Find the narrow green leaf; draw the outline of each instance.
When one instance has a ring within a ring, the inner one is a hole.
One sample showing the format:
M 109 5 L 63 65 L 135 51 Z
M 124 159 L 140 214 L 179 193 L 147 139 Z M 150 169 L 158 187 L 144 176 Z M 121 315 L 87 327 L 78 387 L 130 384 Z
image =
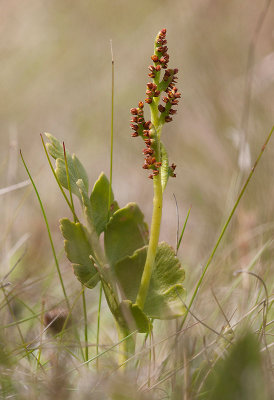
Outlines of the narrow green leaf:
M 73 266 L 74 272 L 79 281 L 83 284 L 89 288 L 95 287 L 100 278 L 97 270 L 89 256 L 94 254 L 88 240 L 88 234 L 84 226 L 77 222 L 77 223 L 72 222 L 65 218 L 60 221 L 60 228 L 64 238 L 65 239 L 64 244 L 67 257 Z
M 104 236 L 105 250 L 110 266 L 112 266 L 118 261 L 127 256 L 132 255 L 134 251 L 148 243 L 148 229 L 147 225 L 144 221 L 144 216 L 136 203 L 128 203 L 124 208 L 120 209 L 114 213 L 106 227 Z
M 67 179 L 66 168 L 64 158 L 64 152 L 62 144 L 52 135 L 46 132 L 46 137 L 51 141 L 46 144 L 48 151 L 52 157 L 56 160 L 56 175 L 59 180 L 61 184 L 64 188 L 68 189 L 68 183 Z M 75 154 L 71 155 L 66 149 L 66 154 L 68 167 L 68 171 L 70 180 L 71 191 L 81 199 L 81 195 L 78 187 L 76 183 L 78 179 L 82 179 L 86 192 L 88 192 L 88 179 L 87 174 L 83 166 Z
M 91 215 L 94 226 L 98 236 L 104 231 L 107 224 L 111 215 L 119 208 L 117 203 L 114 201 L 114 197 L 112 189 L 110 195 L 110 211 L 109 208 L 109 194 L 110 184 L 105 174 L 102 172 L 98 179 L 95 183 L 90 197 L 91 207 Z
M 185 310 L 181 300 L 185 295 L 185 290 L 182 285 L 185 275 L 184 271 L 172 248 L 166 242 L 161 242 L 157 250 L 154 267 L 151 279 L 149 290 L 145 304 L 144 311 L 147 316 L 157 319 L 170 319 L 178 317 L 184 314 Z M 135 251 L 133 255 L 126 257 L 115 265 L 115 273 L 121 287 L 121 291 L 125 298 L 134 302 L 138 292 L 146 258 L 147 250 L 147 246 Z

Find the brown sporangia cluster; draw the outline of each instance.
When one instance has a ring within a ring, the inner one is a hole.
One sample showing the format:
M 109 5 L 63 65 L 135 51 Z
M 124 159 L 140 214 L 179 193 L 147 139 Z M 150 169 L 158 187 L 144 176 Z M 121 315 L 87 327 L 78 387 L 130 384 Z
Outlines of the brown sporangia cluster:
M 151 169 L 153 173 L 149 175 L 149 178 L 153 179 L 153 175 L 154 176 L 159 174 L 159 167 L 161 166 L 161 162 L 157 162 L 155 155 L 155 150 L 154 146 L 155 144 L 154 133 L 153 133 L 151 121 L 145 121 L 143 113 L 144 103 L 139 101 L 139 108 L 133 108 L 130 110 L 132 115 L 131 123 L 132 122 L 131 126 L 134 132 L 130 135 L 133 137 L 141 136 L 146 144 L 146 148 L 142 150 L 145 157 L 145 161 L 143 165 L 143 169 Z
M 131 127 L 134 131 L 131 135 L 132 137 L 143 136 L 149 138 L 149 131 L 151 127 L 151 121 L 149 121 L 145 122 L 143 109 L 144 107 L 144 103 L 140 101 L 138 107 L 139 108 L 131 108 L 130 113 L 131 111 L 132 117 L 131 122 Z
M 174 86 L 172 82 L 166 90 L 167 96 L 163 97 L 163 102 L 167 105 L 163 106 L 162 104 L 159 104 L 158 109 L 160 111 L 161 115 L 160 119 L 164 119 L 165 122 L 171 122 L 172 120 L 171 114 L 172 115 L 176 114 L 177 110 L 173 109 L 172 106 L 178 104 L 179 100 L 178 100 L 181 96 L 181 94 L 175 86 Z
M 153 100 L 153 97 L 159 97 L 159 96 L 161 92 L 157 89 L 157 85 L 155 83 L 149 82 L 148 84 L 147 82 L 147 86 L 146 95 L 148 96 L 145 100 L 145 101 L 147 104 L 151 104 Z
M 154 78 L 156 77 L 157 72 L 159 72 L 162 68 L 166 70 L 169 60 L 169 54 L 167 53 L 168 49 L 166 45 L 167 44 L 166 35 L 166 29 L 162 29 L 159 33 L 156 39 L 156 52 L 151 57 L 152 61 L 154 62 L 154 66 L 149 66 L 150 74 L 149 72 L 149 77 Z
M 177 105 L 181 96 L 176 86 L 178 69 L 167 69 L 169 60 L 166 36 L 166 29 L 162 29 L 157 36 L 155 44 L 155 53 L 151 57 L 154 64 L 149 66 L 149 72 L 148 76 L 153 79 L 154 82 L 147 83 L 145 103 L 152 105 L 155 100 L 159 103 L 158 97 L 161 95 L 161 92 L 166 92 L 166 96 L 162 98 L 164 104 L 158 104 L 158 111 L 160 112 L 159 119 L 159 124 L 163 124 L 172 121 L 172 116 L 178 111 L 171 107 Z M 130 109 L 132 116 L 131 122 L 131 127 L 134 132 L 130 135 L 133 137 L 141 136 L 146 144 L 146 148 L 142 151 L 145 156 L 145 161 L 143 165 L 143 169 L 151 169 L 152 173 L 148 176 L 153 180 L 153 177 L 159 174 L 159 169 L 161 166 L 160 154 L 157 154 L 154 135 L 155 133 L 151 121 L 144 121 L 144 111 L 143 113 L 144 103 L 139 101 L 139 107 Z M 173 164 L 169 167 L 169 175 L 175 177 L 176 175 L 174 171 L 177 165 Z M 161 69 L 165 70 L 161 81 Z

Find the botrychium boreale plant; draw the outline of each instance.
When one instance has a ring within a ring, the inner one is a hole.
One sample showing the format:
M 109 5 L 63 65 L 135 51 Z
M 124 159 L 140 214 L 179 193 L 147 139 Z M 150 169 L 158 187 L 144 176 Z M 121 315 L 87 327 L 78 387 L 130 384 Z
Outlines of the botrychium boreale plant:
M 143 152 L 145 159 L 143 168 L 148 170 L 154 188 L 153 209 L 150 233 L 143 214 L 137 204 L 133 202 L 121 208 L 116 201 L 109 181 L 104 173 L 100 174 L 90 194 L 87 172 L 75 154 L 71 155 L 53 135 L 47 133 L 47 150 L 56 161 L 55 177 L 64 195 L 63 188 L 69 190 L 70 200 L 66 198 L 73 215 L 73 221 L 66 218 L 61 219 L 60 227 L 64 240 L 65 251 L 68 259 L 72 264 L 75 276 L 86 288 L 93 289 L 100 282 L 108 305 L 115 319 L 120 339 L 123 344 L 124 359 L 134 352 L 135 342 L 133 332 L 146 333 L 151 332 L 154 319 L 172 319 L 182 316 L 185 312 L 183 301 L 185 290 L 182 284 L 185 273 L 172 247 L 165 242 L 158 243 L 161 223 L 163 193 L 166 187 L 169 177 L 175 177 L 175 164 L 169 165 L 167 152 L 161 140 L 162 130 L 165 124 L 171 122 L 176 110 L 173 106 L 178 104 L 180 94 L 175 85 L 178 69 L 168 69 L 169 59 L 165 28 L 156 35 L 154 53 L 151 57 L 153 64 L 149 66 L 149 76 L 152 80 L 147 86 L 145 102 L 139 102 L 138 107 L 131 109 L 131 126 L 133 130 L 132 137 L 139 137 L 146 143 Z M 78 198 L 82 206 L 84 218 L 80 219 L 76 214 L 73 203 L 73 194 Z M 144 115 L 145 103 L 150 109 L 151 120 L 145 122 Z M 163 103 L 159 102 L 164 93 Z

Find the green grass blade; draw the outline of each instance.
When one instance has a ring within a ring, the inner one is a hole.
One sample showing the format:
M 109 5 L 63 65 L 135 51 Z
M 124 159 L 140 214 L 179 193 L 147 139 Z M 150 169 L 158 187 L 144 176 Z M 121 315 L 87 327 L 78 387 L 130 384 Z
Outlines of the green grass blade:
M 84 322 L 84 326 L 85 344 L 85 360 L 87 361 L 89 357 L 88 339 L 88 325 L 87 314 L 86 301 L 85 292 L 85 288 L 82 284 L 82 302 L 83 306 Z
M 99 353 L 99 346 L 100 328 L 101 310 L 102 298 L 102 294 L 103 290 L 102 285 L 102 281 L 100 284 L 99 298 L 98 305 L 97 323 L 96 341 L 96 354 L 98 357 Z M 99 369 L 99 360 L 97 357 L 96 362 L 96 366 L 98 372 Z
M 184 224 L 179 240 L 177 244 L 177 253 L 179 249 L 179 248 L 181 244 L 182 240 L 186 227 L 190 213 L 191 209 L 191 207 L 190 207 L 187 214 Z
M 20 151 L 20 155 L 25 168 L 28 175 L 30 179 L 36 194 L 41 210 L 43 215 L 47 230 L 50 243 L 55 262 L 56 267 L 63 293 L 68 309 L 70 309 L 70 305 L 68 297 L 65 288 L 59 264 L 56 253 L 51 234 L 46 214 L 39 194 L 33 179 L 28 169 L 22 154 L 21 149 Z

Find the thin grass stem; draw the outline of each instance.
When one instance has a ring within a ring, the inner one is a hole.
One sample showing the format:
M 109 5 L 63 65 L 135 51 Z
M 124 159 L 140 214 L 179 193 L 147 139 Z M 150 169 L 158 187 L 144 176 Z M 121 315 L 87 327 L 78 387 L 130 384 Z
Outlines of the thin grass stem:
M 88 360 L 89 356 L 89 351 L 88 342 L 89 344 L 88 337 L 88 323 L 87 314 L 86 301 L 85 292 L 85 288 L 82 284 L 82 302 L 83 306 L 84 322 L 84 326 L 85 344 L 85 359 Z
M 190 213 L 191 209 L 191 207 L 190 207 L 187 214 L 184 224 L 180 237 L 178 241 L 177 247 L 177 251 L 178 251 L 181 244 L 182 240 L 186 227 Z
M 63 293 L 68 309 L 70 309 L 70 305 L 69 301 L 64 284 L 60 269 L 59 264 L 56 253 L 51 234 L 46 214 L 39 194 L 33 179 L 26 164 L 22 154 L 22 151 L 20 149 L 20 155 L 25 168 L 28 175 L 30 179 L 36 194 L 41 210 L 43 215 L 47 230 L 50 243 L 55 262 L 56 267 L 59 279 L 62 289 Z
M 44 316 L 45 302 L 43 298 L 41 308 L 40 329 L 40 336 L 39 347 L 37 359 L 37 369 L 40 364 L 42 349 L 43 332 Z
M 113 148 L 114 128 L 114 57 L 113 52 L 112 41 L 110 41 L 111 53 L 112 62 L 111 60 L 112 70 L 112 79 L 111 100 L 111 129 L 110 142 L 111 140 L 110 147 L 110 171 L 109 190 L 108 205 L 108 209 L 110 212 L 111 200 L 112 181 L 113 167 Z
M 103 290 L 102 283 L 101 281 L 99 292 L 98 310 L 97 319 L 97 324 L 96 341 L 96 355 L 100 354 L 99 353 L 99 347 L 100 329 L 101 313 L 102 295 Z M 96 361 L 96 365 L 97 373 L 99 370 L 99 360 L 97 357 Z
M 113 153 L 114 121 L 114 58 L 113 51 L 112 40 L 110 41 L 111 57 L 112 82 L 111 91 L 111 117 L 110 152 L 110 174 L 109 185 L 108 208 L 108 212 L 110 216 L 111 197 L 112 189 L 113 164 Z M 103 289 L 102 282 L 100 282 L 99 296 L 98 305 L 97 322 L 96 343 L 96 355 L 100 354 L 99 353 L 100 333 L 101 306 L 102 302 L 102 295 Z M 96 360 L 96 365 L 97 373 L 99 370 L 99 357 Z

